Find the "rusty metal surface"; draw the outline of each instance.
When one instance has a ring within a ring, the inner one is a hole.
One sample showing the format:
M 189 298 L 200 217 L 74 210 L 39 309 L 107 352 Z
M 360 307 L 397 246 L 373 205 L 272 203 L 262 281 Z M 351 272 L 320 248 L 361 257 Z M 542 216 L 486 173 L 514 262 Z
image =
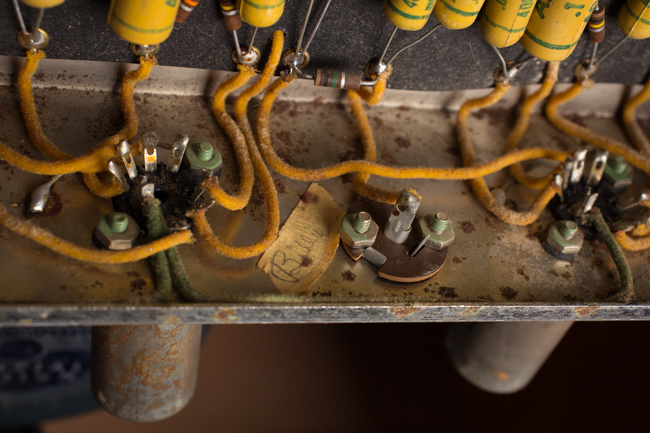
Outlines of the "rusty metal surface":
M 434 279 L 407 285 L 379 279 L 373 264 L 352 261 L 341 248 L 309 297 L 295 298 L 279 295 L 266 275 L 255 268 L 257 259 L 238 261 L 218 256 L 202 241 L 180 248 L 191 281 L 206 298 L 206 304 L 155 306 L 150 268 L 146 262 L 124 265 L 96 265 L 65 258 L 0 227 L 0 273 L 2 277 L 0 324 L 76 324 L 163 323 L 170 317 L 183 323 L 218 323 L 231 321 L 223 311 L 234 310 L 232 323 L 502 320 L 645 320 L 650 295 L 649 252 L 628 253 L 637 289 L 637 305 L 596 305 L 618 288 L 618 275 L 604 244 L 588 241 L 576 261 L 560 262 L 544 252 L 539 239 L 552 219 L 548 213 L 529 228 L 504 225 L 482 208 L 465 181 L 400 181 L 370 178 L 372 184 L 399 189 L 414 187 L 423 197 L 422 216 L 443 207 L 453 221 L 457 239 L 449 249 L 448 263 Z M 460 164 L 454 129 L 455 114 L 459 101 L 485 92 L 393 92 L 388 92 L 386 106 L 366 108 L 378 147 L 378 161 L 388 164 L 448 167 Z M 122 126 L 117 94 L 93 89 L 119 77 L 119 69 L 111 64 L 107 73 L 97 64 L 92 78 L 88 63 L 78 65 L 84 73 L 77 76 L 74 62 L 44 62 L 49 75 L 37 76 L 36 103 L 47 135 L 65 151 L 78 156 Z M 280 156 L 301 167 L 318 167 L 363 156 L 359 138 L 343 93 L 297 86 L 278 99 L 271 116 L 271 137 Z M 135 97 L 142 132 L 153 130 L 169 144 L 180 131 L 189 134 L 192 141 L 206 141 L 216 144 L 225 159 L 221 182 L 229 192 L 235 191 L 238 177 L 233 150 L 210 113 L 210 102 L 201 89 L 212 88 L 227 75 L 201 75 L 205 71 L 196 71 L 196 79 L 173 81 L 175 70 L 160 67 L 142 88 L 154 93 L 137 93 Z M 77 174 L 58 181 L 53 191 L 53 207 L 31 221 L 72 242 L 91 247 L 92 230 L 101 216 L 112 210 L 110 202 L 90 195 Z M 500 155 L 513 120 L 514 106 L 525 90 L 515 88 L 502 104 L 469 118 L 480 163 Z M 264 232 L 266 212 L 260 187 L 255 187 L 250 205 L 242 212 L 228 212 L 215 205 L 207 214 L 218 236 L 233 231 L 232 243 L 242 245 L 259 239 Z M 0 140 L 35 158 L 39 154 L 29 141 L 20 116 L 16 89 L 11 85 L 0 86 Z M 30 191 L 47 177 L 30 175 L 0 162 L 0 201 L 18 215 Z M 534 115 L 522 145 L 565 149 L 578 149 L 579 143 L 554 129 L 540 115 Z M 279 191 L 282 222 L 287 218 L 309 185 L 273 174 Z M 355 200 L 350 175 L 320 183 L 344 210 Z M 608 107 L 591 103 L 594 99 L 611 104 L 611 87 L 596 87 L 569 107 L 574 113 L 590 109 L 607 111 Z M 598 131 L 622 140 L 623 135 L 614 118 L 586 115 L 578 120 Z M 519 210 L 531 203 L 532 195 L 516 184 L 508 189 L 508 198 Z M 500 186 L 506 178 L 503 173 L 487 177 L 490 187 Z M 165 94 L 167 79 L 179 84 L 175 94 Z M 64 72 L 62 79 L 52 72 L 52 64 Z M 635 190 L 644 185 L 645 177 L 638 175 Z M 15 83 L 10 77 L 1 76 L 5 83 Z
M 92 335 L 91 387 L 96 400 L 106 411 L 122 419 L 141 422 L 151 422 L 168 418 L 183 409 L 192 398 L 196 384 L 200 347 L 201 325 L 150 325 L 130 326 L 115 326 L 94 327 Z

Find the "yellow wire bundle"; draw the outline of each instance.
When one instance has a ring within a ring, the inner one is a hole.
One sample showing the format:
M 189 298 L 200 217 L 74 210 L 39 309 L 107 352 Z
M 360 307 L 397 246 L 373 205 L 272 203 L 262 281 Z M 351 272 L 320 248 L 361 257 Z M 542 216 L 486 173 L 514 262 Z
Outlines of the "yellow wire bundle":
M 493 196 L 482 177 L 471 180 L 472 186 L 477 196 L 486 208 L 504 222 L 517 225 L 527 225 L 537 220 L 540 214 L 555 195 L 560 191 L 558 186 L 553 182 L 549 182 L 526 212 L 519 212 L 513 211 L 500 204 Z M 475 154 L 469 130 L 467 124 L 467 119 L 471 111 L 491 106 L 498 102 L 510 88 L 509 84 L 499 81 L 493 91 L 485 97 L 471 100 L 464 103 L 459 112 L 456 127 L 464 164 L 468 166 L 473 166 L 475 162 Z

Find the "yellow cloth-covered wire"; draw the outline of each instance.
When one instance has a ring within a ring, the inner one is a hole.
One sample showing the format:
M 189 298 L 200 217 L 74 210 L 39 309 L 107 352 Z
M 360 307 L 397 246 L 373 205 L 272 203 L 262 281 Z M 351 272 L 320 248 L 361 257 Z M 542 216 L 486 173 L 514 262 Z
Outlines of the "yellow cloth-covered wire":
M 348 97 L 352 113 L 356 124 L 360 134 L 364 152 L 364 159 L 373 162 L 376 160 L 376 146 L 372 132 L 362 103 L 362 99 L 358 93 L 348 90 Z M 367 183 L 370 177 L 369 173 L 360 172 L 356 174 L 353 183 L 355 191 L 362 196 L 369 198 L 376 201 L 392 204 L 396 202 L 399 195 L 399 191 L 392 191 L 373 186 Z M 379 80 L 385 82 L 387 78 L 385 73 Z
M 248 204 L 254 183 L 254 171 L 243 133 L 232 118 L 225 110 L 225 101 L 227 96 L 247 83 L 255 74 L 253 67 L 240 65 L 238 74 L 222 83 L 215 93 L 212 106 L 214 115 L 218 123 L 225 131 L 232 143 L 236 155 L 240 176 L 240 184 L 237 192 L 233 195 L 226 193 L 220 186 L 217 178 L 213 177 L 203 182 L 203 186 L 217 202 L 225 208 L 231 210 L 240 210 Z
M 276 80 L 266 91 L 258 110 L 257 123 L 259 146 L 262 154 L 269 165 L 276 171 L 282 175 L 294 179 L 304 181 L 319 181 L 336 177 L 353 172 L 363 172 L 388 178 L 409 179 L 417 178 L 430 179 L 448 179 L 465 180 L 484 176 L 495 172 L 515 163 L 537 158 L 546 158 L 562 162 L 570 153 L 540 148 L 532 148 L 515 151 L 498 158 L 488 163 L 478 166 L 458 168 L 394 167 L 389 167 L 369 161 L 356 160 L 342 162 L 329 167 L 321 168 L 305 169 L 291 166 L 281 159 L 275 152 L 271 143 L 269 124 L 269 116 L 274 101 L 280 91 L 289 85 L 292 79 L 286 80 Z
M 630 251 L 641 251 L 650 248 L 650 236 L 636 237 L 632 237 L 628 236 L 625 232 L 620 231 L 613 234 L 621 246 L 623 248 Z
M 558 73 L 560 62 L 549 62 L 547 68 L 546 74 L 540 89 L 525 99 L 520 109 L 516 123 L 507 140 L 505 148 L 506 152 L 511 152 L 517 148 L 521 140 L 529 125 L 531 112 L 537 103 L 547 97 L 551 92 L 557 80 Z M 510 166 L 510 170 L 515 179 L 525 186 L 532 189 L 542 189 L 552 180 L 553 172 L 541 178 L 531 176 L 527 174 L 519 162 Z
M 0 205 L 0 223 L 11 230 L 36 242 L 60 254 L 79 260 L 98 263 L 117 264 L 137 261 L 151 256 L 159 252 L 178 245 L 193 242 L 192 233 L 188 230 L 180 231 L 144 245 L 139 246 L 123 251 L 106 251 L 81 247 L 59 238 L 47 230 L 24 221 L 8 212 L 4 206 Z
M 116 147 L 108 147 L 98 148 L 83 156 L 77 158 L 58 160 L 53 162 L 36 160 L 30 158 L 19 153 L 2 143 L 0 143 L 0 158 L 20 169 L 31 173 L 43 175 L 52 175 L 67 174 L 76 172 L 89 173 L 97 173 L 106 170 L 107 161 L 114 157 L 118 156 Z
M 646 157 L 650 157 L 650 142 L 638 123 L 636 117 L 636 111 L 638 107 L 646 102 L 650 97 L 650 79 L 649 79 L 642 90 L 637 94 L 626 102 L 623 112 L 623 121 L 625 129 L 629 139 L 634 144 L 638 151 L 645 155 Z
M 482 178 L 471 179 L 472 186 L 478 198 L 489 211 L 506 223 L 518 225 L 527 225 L 537 220 L 540 214 L 552 198 L 559 192 L 559 188 L 554 182 L 550 182 L 538 196 L 527 212 L 515 212 L 498 203 Z M 490 94 L 482 98 L 475 99 L 465 102 L 459 111 L 456 127 L 464 164 L 471 167 L 475 162 L 475 153 L 467 123 L 468 116 L 474 110 L 488 107 L 493 105 L 501 99 L 509 89 L 511 85 L 501 82 L 497 82 L 496 87 Z
M 567 134 L 577 138 L 596 147 L 604 149 L 613 154 L 624 157 L 629 163 L 645 172 L 650 175 L 650 160 L 636 151 L 630 148 L 625 144 L 611 138 L 600 135 L 567 119 L 558 112 L 559 107 L 578 96 L 583 90 L 590 87 L 594 83 L 590 80 L 583 80 L 576 83 L 568 89 L 551 97 L 546 108 L 546 114 L 549 120 L 556 127 Z
M 271 54 L 260 77 L 256 83 L 242 93 L 236 101 L 235 106 L 235 115 L 245 139 L 246 148 L 251 160 L 252 165 L 260 180 L 264 189 L 264 196 L 267 209 L 267 225 L 265 233 L 258 242 L 245 246 L 232 246 L 221 240 L 214 234 L 205 216 L 205 211 L 199 211 L 193 215 L 196 228 L 203 239 L 214 249 L 219 253 L 228 257 L 239 259 L 244 259 L 257 256 L 267 250 L 277 238 L 280 222 L 279 200 L 273 179 L 258 150 L 256 141 L 249 123 L 247 115 L 247 107 L 250 100 L 262 91 L 268 85 L 274 74 L 281 57 L 284 38 L 283 31 L 275 31 L 273 35 Z
M 44 51 L 38 50 L 34 52 L 28 50 L 26 61 L 19 73 L 19 92 L 21 100 L 21 110 L 30 138 L 36 147 L 46 156 L 56 161 L 72 160 L 71 156 L 61 150 L 47 138 L 41 127 L 37 113 L 32 90 L 32 78 L 40 62 L 45 56 Z M 98 144 L 95 149 L 116 145 L 122 139 L 130 139 L 137 133 L 138 125 L 138 119 L 133 100 L 133 91 L 136 84 L 148 77 L 152 68 L 156 63 L 155 58 L 140 58 L 140 67 L 136 70 L 127 73 L 123 80 L 121 98 L 121 106 L 125 124 L 121 131 Z M 92 169 L 76 170 L 68 172 L 83 171 L 84 181 L 91 192 L 102 197 L 111 197 L 122 192 L 122 188 L 116 180 L 112 178 L 109 184 L 104 184 L 94 173 L 105 171 L 108 160 L 113 157 L 114 152 L 110 158 L 98 159 L 109 153 L 102 151 L 97 151 L 76 159 L 80 163 L 90 165 L 92 158 Z M 19 154 L 8 152 L 6 146 L 0 144 L 0 151 L 12 157 L 24 166 L 27 171 L 37 166 L 44 170 L 44 166 L 33 160 L 14 158 Z M 74 163 L 69 167 L 75 167 Z

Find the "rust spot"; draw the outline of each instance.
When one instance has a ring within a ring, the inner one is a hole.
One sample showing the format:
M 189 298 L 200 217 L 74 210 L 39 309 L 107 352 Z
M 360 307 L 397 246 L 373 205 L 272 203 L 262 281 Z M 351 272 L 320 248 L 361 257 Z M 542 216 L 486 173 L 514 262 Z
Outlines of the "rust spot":
M 499 288 L 501 295 L 502 296 L 507 300 L 513 300 L 517 297 L 518 293 L 518 292 L 510 287 L 506 286 L 504 286 Z
M 221 308 L 218 312 L 212 315 L 212 318 L 217 322 L 225 324 L 237 322 L 240 319 L 236 315 L 236 311 L 231 308 Z
M 398 164 L 398 162 L 396 158 L 391 154 L 386 146 L 381 146 L 380 156 L 382 160 L 383 160 L 390 163 L 397 164 Z
M 475 314 L 479 312 L 482 308 L 483 307 L 475 306 L 473 307 L 469 307 L 463 310 L 461 314 L 464 315 L 471 314 Z
M 286 188 L 281 179 L 276 179 L 274 182 L 275 185 L 278 192 L 278 193 L 282 194 L 286 193 Z
M 31 193 L 27 194 L 23 205 L 24 213 L 26 218 L 41 217 L 53 217 L 58 215 L 62 211 L 63 207 L 63 202 L 60 194 L 56 190 L 56 183 L 51 189 L 50 196 L 46 205 L 42 213 L 34 213 L 30 211 Z
M 498 229 L 500 224 L 499 220 L 495 218 L 487 217 L 484 218 L 484 220 L 487 227 L 494 229 Z
M 509 374 L 499 371 L 492 371 L 492 373 L 498 380 L 503 381 L 507 381 L 509 378 Z
M 568 272 L 563 272 L 561 275 L 561 277 L 568 281 L 570 281 L 572 278 L 572 274 Z
M 315 194 L 309 191 L 307 191 L 301 196 L 301 200 L 302 202 L 307 204 L 314 203 L 318 203 L 319 201 L 319 197 Z
M 403 137 L 397 137 L 395 140 L 396 143 L 399 148 L 403 148 L 406 149 L 410 147 L 411 145 L 410 141 L 407 139 Z
M 527 281 L 531 280 L 530 279 L 529 275 L 527 275 L 524 271 L 524 266 L 521 266 L 523 267 L 517 269 L 517 274 L 521 275 Z
M 552 270 L 547 271 L 548 274 L 553 275 L 557 277 L 559 277 L 559 276 L 558 272 L 552 269 Z
M 306 267 L 312 264 L 314 262 L 308 257 L 303 257 L 301 262 L 301 266 L 304 267 Z
M 470 221 L 466 220 L 465 221 L 461 221 L 459 224 L 459 228 L 466 234 L 470 234 L 476 231 L 476 228 Z
M 458 296 L 455 291 L 456 289 L 452 287 L 449 287 L 443 286 L 438 289 L 438 294 L 444 298 L 458 298 Z
M 575 307 L 574 310 L 575 311 L 577 316 L 579 317 L 583 317 L 589 315 L 594 315 L 595 313 L 600 307 L 596 305 L 588 305 L 590 306 L 582 307 Z
M 419 307 L 390 307 L 389 312 L 398 318 L 403 318 L 407 316 L 411 315 L 421 310 L 423 308 Z
M 341 273 L 341 274 L 343 278 L 343 281 L 353 282 L 356 278 L 356 275 L 350 271 L 349 270 L 347 271 Z
M 455 257 L 451 260 L 456 264 L 458 264 L 462 263 L 462 259 L 458 258 L 460 257 Z
M 312 297 L 323 296 L 327 297 L 331 297 L 332 296 L 332 292 L 330 291 L 324 292 L 316 291 L 312 293 Z
M 275 101 L 275 102 L 272 108 L 272 112 L 273 114 L 277 114 L 279 115 L 283 113 L 288 109 L 289 109 L 289 105 L 290 105 L 288 101 L 278 100 L 280 101 Z
M 293 144 L 290 133 L 286 131 L 281 131 L 276 134 L 277 138 L 281 141 L 286 145 L 288 146 L 292 146 Z
M 145 286 L 146 286 L 146 282 L 144 279 L 140 278 L 135 280 L 134 280 L 130 282 L 131 291 L 141 293 Z

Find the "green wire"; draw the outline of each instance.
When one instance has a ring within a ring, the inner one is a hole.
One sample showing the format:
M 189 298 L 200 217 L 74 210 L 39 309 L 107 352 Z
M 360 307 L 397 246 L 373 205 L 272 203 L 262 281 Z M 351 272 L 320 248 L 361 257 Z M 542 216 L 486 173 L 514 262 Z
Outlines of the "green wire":
M 634 302 L 634 286 L 631 269 L 620 245 L 611 232 L 599 208 L 593 208 L 589 216 L 591 222 L 607 246 L 618 270 L 621 282 L 621 287 L 618 293 L 607 299 L 609 301 L 613 301 Z

